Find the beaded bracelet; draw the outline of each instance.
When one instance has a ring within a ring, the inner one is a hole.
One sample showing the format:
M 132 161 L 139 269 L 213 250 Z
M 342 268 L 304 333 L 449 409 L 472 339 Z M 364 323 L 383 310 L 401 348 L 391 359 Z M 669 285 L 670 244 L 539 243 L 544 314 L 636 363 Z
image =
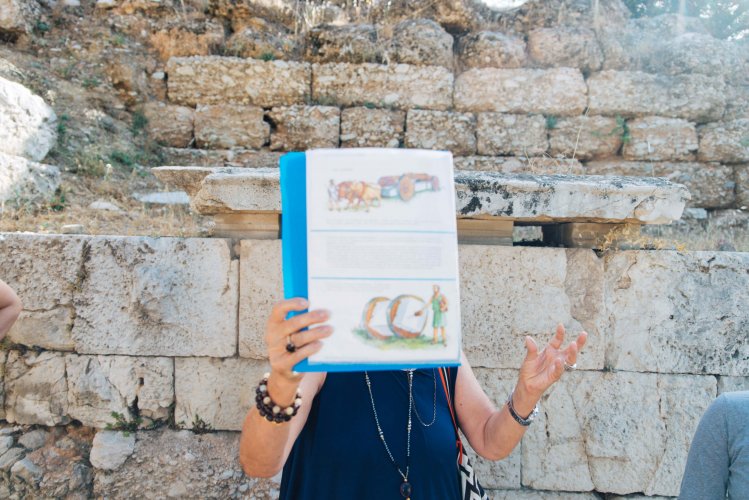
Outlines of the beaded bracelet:
M 266 373 L 256 389 L 256 406 L 261 416 L 271 422 L 280 423 L 287 422 L 297 414 L 298 410 L 302 403 L 302 396 L 301 391 L 297 388 L 295 400 L 290 406 L 283 408 L 273 402 L 268 393 L 267 384 L 270 374 Z

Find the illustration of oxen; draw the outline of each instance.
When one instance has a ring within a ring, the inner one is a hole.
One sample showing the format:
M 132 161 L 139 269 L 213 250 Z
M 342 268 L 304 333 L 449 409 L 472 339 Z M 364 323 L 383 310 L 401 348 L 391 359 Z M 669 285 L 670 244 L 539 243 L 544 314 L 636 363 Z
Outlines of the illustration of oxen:
M 338 199 L 347 201 L 346 209 L 357 209 L 363 204 L 367 212 L 371 206 L 381 206 L 381 188 L 379 185 L 362 181 L 345 181 L 337 184 L 338 190 Z

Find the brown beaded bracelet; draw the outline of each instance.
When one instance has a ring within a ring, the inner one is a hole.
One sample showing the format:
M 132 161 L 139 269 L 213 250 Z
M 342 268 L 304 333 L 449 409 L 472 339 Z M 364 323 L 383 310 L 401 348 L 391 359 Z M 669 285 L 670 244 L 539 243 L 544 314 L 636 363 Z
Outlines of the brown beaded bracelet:
M 260 415 L 270 422 L 280 423 L 287 422 L 297 414 L 302 402 L 302 396 L 301 391 L 297 388 L 295 400 L 290 406 L 283 408 L 273 402 L 268 394 L 267 385 L 270 374 L 266 373 L 256 389 L 256 406 Z

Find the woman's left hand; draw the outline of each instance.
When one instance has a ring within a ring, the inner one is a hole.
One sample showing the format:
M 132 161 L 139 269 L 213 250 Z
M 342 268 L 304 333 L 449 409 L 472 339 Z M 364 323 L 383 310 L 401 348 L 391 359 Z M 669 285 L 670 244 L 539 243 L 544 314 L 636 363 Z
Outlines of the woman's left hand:
M 587 332 L 580 333 L 576 340 L 563 348 L 565 329 L 560 323 L 557 327 L 555 336 L 551 339 L 545 348 L 539 352 L 537 344 L 530 336 L 526 336 L 525 341 L 527 354 L 520 368 L 518 384 L 516 391 L 516 396 L 525 401 L 538 401 L 544 392 L 553 384 L 560 379 L 565 370 L 565 366 L 573 368 L 576 363 L 578 353 L 586 343 Z

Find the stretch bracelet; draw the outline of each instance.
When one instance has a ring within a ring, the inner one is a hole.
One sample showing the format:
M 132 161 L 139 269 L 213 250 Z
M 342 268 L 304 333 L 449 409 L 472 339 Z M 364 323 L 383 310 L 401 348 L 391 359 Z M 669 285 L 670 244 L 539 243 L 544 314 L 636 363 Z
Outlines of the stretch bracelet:
M 297 414 L 302 402 L 302 396 L 301 391 L 297 389 L 295 398 L 292 405 L 284 408 L 274 403 L 268 394 L 267 384 L 270 374 L 266 373 L 256 389 L 256 406 L 261 416 L 271 422 L 280 423 L 287 422 Z

